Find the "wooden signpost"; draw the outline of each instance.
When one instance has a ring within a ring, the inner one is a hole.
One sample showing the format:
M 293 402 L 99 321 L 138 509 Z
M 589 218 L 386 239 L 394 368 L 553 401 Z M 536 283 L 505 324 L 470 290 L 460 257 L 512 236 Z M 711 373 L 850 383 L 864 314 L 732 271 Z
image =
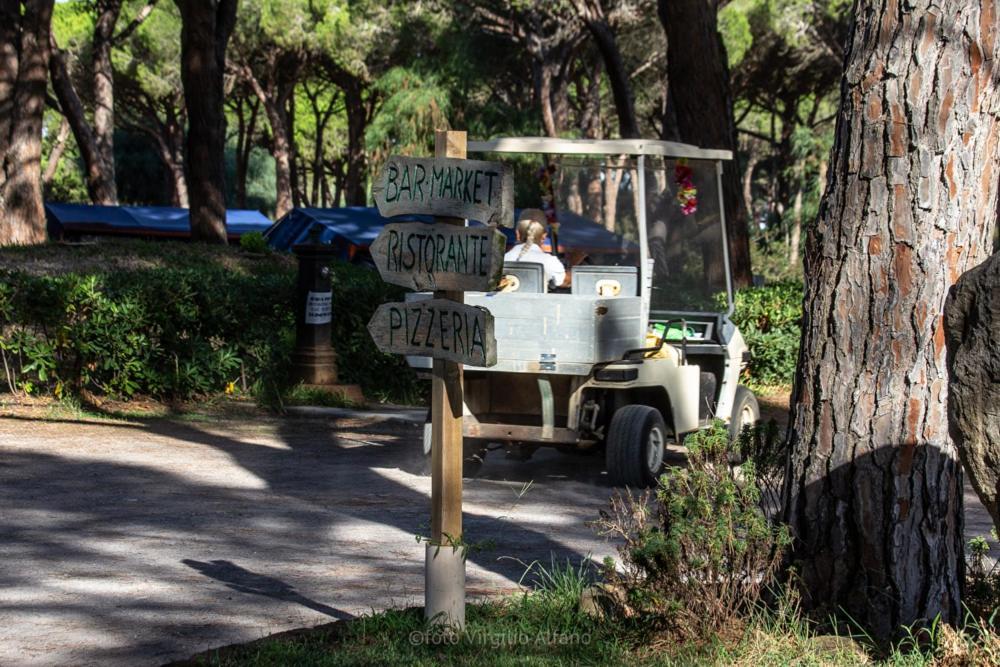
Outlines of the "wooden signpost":
M 432 158 L 391 156 L 373 184 L 372 193 L 381 214 L 387 217 L 403 214 L 425 214 L 477 220 L 487 224 L 501 224 L 513 227 L 513 195 L 512 174 L 499 163 L 459 159 L 453 156 L 443 157 L 439 155 Z
M 462 545 L 463 392 L 462 365 L 486 367 L 496 364 L 496 346 L 493 317 L 487 310 L 464 305 L 463 290 L 494 290 L 502 272 L 504 240 L 497 228 L 466 228 L 466 219 L 513 226 L 511 174 L 501 164 L 466 160 L 466 132 L 438 131 L 435 135 L 435 158 L 390 157 L 372 190 L 381 215 L 432 214 L 436 223 L 389 224 L 372 246 L 372 253 L 382 277 L 388 282 L 418 289 L 434 289 L 434 299 L 381 305 L 368 324 L 369 331 L 380 350 L 433 357 L 431 456 L 432 478 L 431 537 L 425 552 L 425 618 L 459 628 L 465 625 L 465 566 Z
M 393 223 L 386 226 L 370 247 L 370 253 L 384 281 L 417 290 L 492 291 L 496 288 L 502 274 L 506 237 L 494 227 L 458 227 L 448 224 L 429 224 L 417 223 Z

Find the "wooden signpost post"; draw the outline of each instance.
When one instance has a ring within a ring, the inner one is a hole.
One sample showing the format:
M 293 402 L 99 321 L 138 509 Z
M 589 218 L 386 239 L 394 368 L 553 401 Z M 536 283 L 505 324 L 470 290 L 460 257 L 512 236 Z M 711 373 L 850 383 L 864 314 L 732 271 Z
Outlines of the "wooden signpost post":
M 463 397 L 462 365 L 488 367 L 497 363 L 493 318 L 487 310 L 464 305 L 463 290 L 494 290 L 502 272 L 504 237 L 495 227 L 465 227 L 466 218 L 490 224 L 513 225 L 511 174 L 499 163 L 466 160 L 466 132 L 438 131 L 435 135 L 435 158 L 390 157 L 372 190 L 381 215 L 435 214 L 436 223 L 389 224 L 372 246 L 372 255 L 384 280 L 415 289 L 434 289 L 434 299 L 381 305 L 367 325 L 378 347 L 387 352 L 432 356 L 432 495 L 431 538 L 425 549 L 425 618 L 460 629 L 465 623 L 465 566 L 462 545 L 462 431 Z

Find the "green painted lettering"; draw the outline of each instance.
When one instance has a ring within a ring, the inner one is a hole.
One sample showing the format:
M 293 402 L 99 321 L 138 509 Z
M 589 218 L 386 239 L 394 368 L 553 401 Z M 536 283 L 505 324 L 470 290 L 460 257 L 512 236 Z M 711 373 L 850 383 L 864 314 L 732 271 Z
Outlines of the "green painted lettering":
M 415 173 L 413 187 L 415 198 L 419 197 L 420 202 L 424 202 L 424 197 L 422 185 L 424 183 L 426 176 L 426 171 L 424 166 L 419 163 L 415 165 Z
M 492 206 L 493 200 L 493 181 L 495 177 L 500 175 L 496 172 L 492 171 L 488 171 L 484 173 L 486 174 L 488 180 L 487 195 L 487 204 Z
M 424 343 L 425 347 L 431 348 L 435 347 L 433 340 L 433 327 L 436 311 L 432 309 L 427 309 L 430 316 L 427 327 Z
M 396 183 L 399 173 L 397 165 L 390 162 L 387 167 L 387 178 L 385 194 L 386 202 L 389 203 L 396 201 L 399 193 L 398 186 Z
M 452 317 L 453 347 L 457 352 L 460 347 L 461 349 L 461 353 L 464 354 L 466 349 L 462 336 L 460 335 L 463 328 L 463 318 L 461 313 L 452 311 Z
M 395 341 L 396 331 L 403 328 L 403 317 L 398 308 L 393 307 L 389 309 L 389 346 L 392 347 Z M 405 339 L 405 329 L 404 331 L 404 341 Z
M 486 361 L 486 352 L 483 339 L 483 333 L 478 316 L 474 315 L 472 319 L 472 332 L 470 349 L 469 351 L 470 355 L 474 354 L 477 347 L 479 348 L 483 363 Z
M 422 309 L 419 307 L 409 309 L 411 313 L 415 313 L 417 317 L 416 322 L 411 331 L 409 338 L 409 342 L 411 346 L 419 346 L 419 343 L 417 339 L 417 335 L 419 331 L 420 322 L 422 315 Z M 408 322 L 406 326 L 410 326 Z
M 409 167 L 408 165 L 404 165 L 399 187 L 399 198 L 402 198 L 404 192 L 408 194 L 408 199 L 412 200 L 412 192 L 410 178 Z

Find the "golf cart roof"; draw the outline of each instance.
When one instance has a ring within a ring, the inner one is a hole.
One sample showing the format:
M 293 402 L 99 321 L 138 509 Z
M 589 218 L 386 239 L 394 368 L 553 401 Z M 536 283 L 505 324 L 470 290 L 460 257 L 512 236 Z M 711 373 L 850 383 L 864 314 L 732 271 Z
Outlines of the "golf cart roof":
M 727 150 L 703 149 L 692 145 L 662 140 L 630 139 L 602 140 L 549 138 L 545 137 L 510 137 L 468 142 L 467 151 L 473 152 L 530 153 L 598 155 L 649 155 L 673 158 L 682 158 L 716 160 L 733 160 L 732 152 Z

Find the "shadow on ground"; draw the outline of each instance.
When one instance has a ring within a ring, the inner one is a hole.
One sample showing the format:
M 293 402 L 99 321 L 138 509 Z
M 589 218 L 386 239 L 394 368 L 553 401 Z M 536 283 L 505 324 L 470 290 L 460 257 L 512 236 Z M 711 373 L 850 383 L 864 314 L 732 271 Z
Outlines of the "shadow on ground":
M 429 525 L 429 481 L 420 448 L 419 425 L 344 419 L 198 423 L 158 420 L 82 424 L 0 419 L 0 582 L 0 664 L 156 664 L 214 646 L 394 605 L 421 603 L 423 547 L 415 540 Z M 501 453 L 491 454 L 478 479 L 466 480 L 465 534 L 470 541 L 490 540 L 496 549 L 470 556 L 469 587 L 474 594 L 515 588 L 527 562 L 585 558 L 611 551 L 586 527 L 611 492 L 603 480 L 601 457 L 575 457 L 548 451 L 528 463 L 505 461 Z

